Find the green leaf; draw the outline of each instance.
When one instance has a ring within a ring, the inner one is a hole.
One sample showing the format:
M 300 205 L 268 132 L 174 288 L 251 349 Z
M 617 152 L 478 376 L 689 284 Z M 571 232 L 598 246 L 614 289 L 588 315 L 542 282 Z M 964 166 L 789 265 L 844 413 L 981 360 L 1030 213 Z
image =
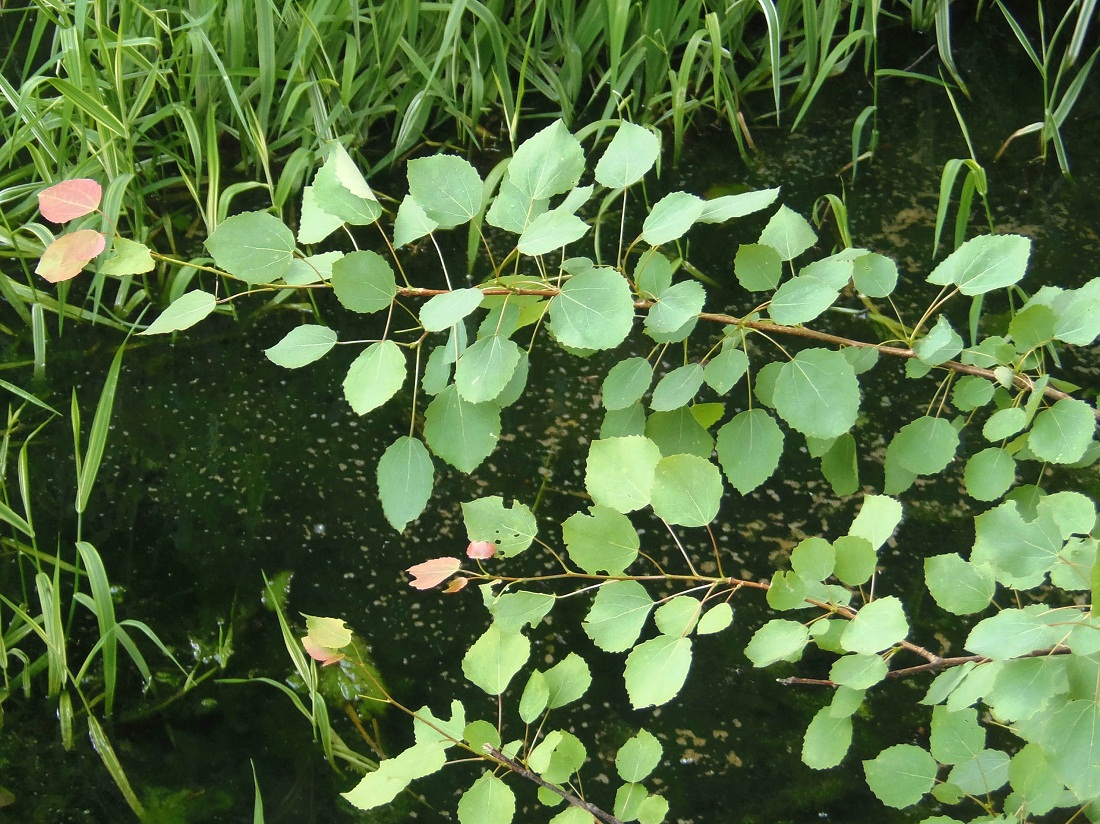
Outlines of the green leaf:
M 808 581 L 822 581 L 832 574 L 835 563 L 835 548 L 826 540 L 819 537 L 811 537 L 803 540 L 792 550 L 791 559 L 792 568 L 802 578 Z
M 647 359 L 639 357 L 631 357 L 619 362 L 609 370 L 602 387 L 602 403 L 607 410 L 626 409 L 642 398 L 652 382 L 653 370 Z
M 909 632 L 909 625 L 904 613 L 901 602 L 895 596 L 888 596 L 868 603 L 857 612 L 856 616 L 845 629 L 840 641 L 846 650 L 859 653 L 874 653 L 888 648 L 905 639 Z
M 294 236 L 290 229 L 278 218 L 266 212 L 255 211 L 235 215 L 220 223 L 204 244 L 219 267 L 249 284 L 273 283 L 283 276 L 289 267 L 296 247 Z
M 845 496 L 853 494 L 859 490 L 859 474 L 855 438 L 849 433 L 844 433 L 836 439 L 821 460 L 822 473 L 829 482 L 837 496 Z
M 598 574 L 601 570 L 610 575 L 621 575 L 637 557 L 640 544 L 637 532 L 627 516 L 607 507 L 596 505 L 591 507 L 587 515 L 581 512 L 574 513 L 562 523 L 563 539 L 571 559 L 588 574 Z
M 1023 800 L 1029 813 L 1038 816 L 1046 814 L 1062 800 L 1064 789 L 1062 783 L 1055 775 L 1044 752 L 1038 745 L 1029 743 L 1013 756 L 1008 767 L 1008 774 L 1015 796 Z
M 642 232 L 642 239 L 653 247 L 679 238 L 684 235 L 701 215 L 704 208 L 704 201 L 695 195 L 680 191 L 665 194 L 652 208 L 643 223 Z
M 656 249 L 651 248 L 641 256 L 635 269 L 633 275 L 636 288 L 640 295 L 650 297 L 654 299 L 660 294 L 671 287 L 673 272 L 671 263 L 661 252 Z
M 400 248 L 428 235 L 440 226 L 426 214 L 423 208 L 411 195 L 407 195 L 401 202 L 394 220 L 393 235 L 393 244 L 395 249 Z
M 352 790 L 341 795 L 353 806 L 362 810 L 369 810 L 389 803 L 408 786 L 411 781 L 439 771 L 446 763 L 445 745 L 438 743 L 414 745 L 394 757 L 381 761 L 376 770 L 367 773 Z
M 848 534 L 867 539 L 876 551 L 888 540 L 902 519 L 902 509 L 899 501 L 887 496 L 871 495 L 865 497 L 859 512 L 853 522 Z
M 592 677 L 589 668 L 582 658 L 574 652 L 570 652 L 567 656 L 544 673 L 549 692 L 547 707 L 552 710 L 580 699 L 591 685 Z
M 696 281 L 683 281 L 663 290 L 657 297 L 657 301 L 650 309 L 645 320 L 645 329 L 662 334 L 670 334 L 679 329 L 702 311 L 706 297 L 706 293 L 702 285 Z
M 989 501 L 999 500 L 1015 481 L 1015 472 L 1016 464 L 1011 455 L 1002 448 L 990 447 L 974 455 L 968 460 L 964 473 L 964 481 L 968 495 L 978 500 Z
M 514 793 L 505 783 L 490 772 L 486 772 L 462 795 L 457 808 L 457 817 L 460 824 L 510 824 L 514 817 L 516 804 Z
M 523 231 L 518 242 L 518 248 L 521 253 L 531 256 L 545 255 L 558 250 L 584 236 L 590 227 L 576 215 L 561 209 L 552 209 L 538 215 L 531 220 Z
M 1043 738 L 1040 742 L 1053 770 L 1060 780 L 1081 799 L 1090 799 L 1100 794 L 1100 708 L 1093 698 L 1071 701 L 1048 717 L 1045 722 Z
M 429 332 L 440 332 L 453 326 L 479 307 L 485 296 L 480 289 L 454 289 L 456 290 L 432 297 L 420 309 L 420 324 Z
M 967 761 L 958 763 L 950 772 L 947 778 L 947 783 L 956 787 L 963 793 L 973 795 L 984 796 L 996 791 L 1008 781 L 1009 756 L 1002 751 L 986 749 Z
M 423 707 L 414 715 L 413 722 L 414 738 L 417 745 L 432 744 L 442 744 L 447 748 L 462 740 L 466 725 L 464 705 L 459 701 L 452 699 L 450 706 L 452 715 L 449 719 L 436 716 L 428 707 Z
M 1007 501 L 975 518 L 975 541 L 971 559 L 973 563 L 991 563 L 1002 582 L 1015 588 L 1030 588 L 1041 584 L 1045 575 L 1057 562 L 1057 556 L 1062 547 L 1061 531 L 1049 512 L 1041 513 L 1030 521 L 1024 521 L 1015 502 Z
M 693 363 L 676 368 L 664 376 L 658 383 L 654 390 L 650 404 L 651 409 L 658 411 L 668 411 L 683 406 L 691 401 L 702 385 L 704 374 L 703 367 L 697 363 Z
M 739 194 L 719 196 L 705 201 L 703 212 L 697 220 L 702 223 L 721 223 L 731 219 L 738 218 L 765 209 L 775 201 L 779 193 L 779 188 L 743 192 Z
M 509 178 L 505 177 L 501 182 L 499 191 L 486 213 L 486 221 L 491 225 L 519 235 L 534 218 L 546 211 L 549 202 L 547 198 L 534 200 L 523 194 Z
M 655 133 L 641 126 L 624 121 L 620 125 L 594 170 L 594 177 L 599 184 L 612 189 L 625 188 L 640 180 L 654 165 L 660 153 L 660 140 Z
M 682 454 L 694 455 L 708 460 L 714 449 L 714 440 L 699 423 L 693 413 L 694 407 L 680 407 L 668 412 L 653 412 L 645 422 L 644 435 L 657 445 L 663 456 Z
M 803 762 L 812 769 L 827 769 L 839 765 L 850 748 L 852 737 L 852 722 L 849 716 L 834 717 L 830 712 L 830 707 L 823 707 L 816 714 L 810 723 L 804 737 L 802 756 Z
M 719 633 L 729 627 L 733 622 L 733 611 L 731 606 L 725 601 L 714 606 L 702 615 L 696 628 L 696 633 L 700 635 Z
M 772 361 L 759 368 L 753 376 L 753 393 L 763 406 L 774 407 L 775 384 L 785 364 L 778 361 Z
M 532 750 L 527 759 L 528 765 L 550 783 L 559 784 L 567 782 L 585 761 L 587 756 L 584 746 L 577 737 L 568 732 L 556 730 L 548 733 L 542 742 Z
M 933 708 L 930 737 L 930 747 L 933 757 L 941 763 L 952 765 L 972 759 L 984 750 L 986 736 L 984 728 L 979 724 L 976 712 L 972 707 L 955 712 L 942 705 Z
M 652 773 L 660 763 L 663 751 L 660 741 L 654 735 L 641 728 L 635 735 L 626 741 L 617 753 L 615 761 L 618 774 L 624 781 L 635 783 L 642 781 Z
M 152 271 L 155 267 L 155 263 L 147 246 L 141 243 L 117 235 L 113 241 L 112 255 L 101 262 L 100 270 L 103 274 L 116 276 L 140 274 Z
M 402 436 L 390 445 L 379 460 L 377 467 L 377 479 L 380 499 L 386 519 L 400 533 L 410 521 L 416 519 L 422 513 L 430 498 L 433 486 L 434 467 L 425 445 L 416 438 Z
M 714 391 L 720 395 L 726 394 L 737 384 L 747 371 L 749 363 L 747 356 L 743 350 L 727 343 L 718 354 L 707 362 L 704 368 L 704 380 Z
M 762 668 L 782 660 L 794 661 L 801 657 L 803 651 L 809 640 L 809 631 L 803 624 L 785 619 L 772 619 L 756 631 L 744 651 L 755 667 Z
M 783 432 L 773 418 L 762 409 L 751 409 L 740 413 L 719 430 L 717 440 L 718 459 L 731 484 L 743 495 L 754 489 L 770 477 L 778 465 L 783 449 Z
M 677 695 L 685 682 L 692 660 L 692 642 L 689 638 L 661 635 L 636 646 L 627 657 L 624 678 L 626 687 L 631 704 L 634 709 L 665 704 Z
M 860 402 L 859 383 L 851 366 L 840 352 L 822 349 L 806 349 L 798 353 L 793 360 L 783 364 L 776 381 L 774 401 L 776 412 L 793 427 L 807 435 L 819 438 L 833 438 L 846 432 L 855 424 Z
M 782 261 L 791 260 L 811 247 L 818 238 L 809 223 L 802 216 L 785 206 L 780 206 L 779 210 L 774 214 L 762 232 L 758 242 L 773 247 L 779 254 Z
M 211 314 L 216 309 L 216 300 L 214 295 L 203 291 L 193 290 L 176 299 L 148 328 L 138 334 L 143 335 L 163 334 L 190 328 Z
M 380 406 L 395 395 L 405 380 L 407 368 L 406 359 L 400 348 L 391 339 L 372 344 L 353 361 L 343 381 L 344 395 L 357 415 L 362 415 Z
M 1028 437 L 1028 447 L 1038 459 L 1052 463 L 1069 464 L 1078 461 L 1093 440 L 1097 422 L 1092 408 L 1085 402 L 1077 399 L 1063 398 L 1036 416 Z
M 926 335 L 915 342 L 913 346 L 913 350 L 921 361 L 931 366 L 939 365 L 954 358 L 963 350 L 963 340 L 955 331 L 945 316 L 940 315 L 935 326 Z
M 521 696 L 518 711 L 521 720 L 528 724 L 533 723 L 545 711 L 549 695 L 549 688 L 542 672 L 536 670 L 532 672 Z
M 895 290 L 898 278 L 898 270 L 896 262 L 882 255 L 874 253 L 868 253 L 855 258 L 853 262 L 853 278 L 855 287 L 860 293 L 873 298 L 886 298 Z
M 996 386 L 990 381 L 978 376 L 963 376 L 955 384 L 952 395 L 952 402 L 961 411 L 970 411 L 986 405 L 993 397 Z
M 556 599 L 552 594 L 521 591 L 507 592 L 495 598 L 487 605 L 495 623 L 503 634 L 512 634 L 520 632 L 525 625 L 536 626 L 552 609 Z
M 693 597 L 685 595 L 680 595 L 672 598 L 660 606 L 654 614 L 655 623 L 662 634 L 672 636 L 685 636 L 691 633 L 699 618 L 701 608 L 699 600 Z
M 442 390 L 433 400 L 425 411 L 424 435 L 428 444 L 436 455 L 462 472 L 471 473 L 488 457 L 495 447 L 500 437 L 500 408 L 493 402 L 474 404 L 468 403 L 460 397 L 452 384 Z
M 1090 345 L 1100 333 L 1100 278 L 1094 278 L 1078 289 L 1065 291 L 1055 297 L 1052 305 L 1056 318 L 1053 334 L 1056 339 L 1075 345 L 1084 346 Z
M 325 326 L 314 324 L 306 324 L 294 328 L 281 339 L 278 343 L 263 351 L 267 358 L 277 365 L 287 368 L 299 368 L 314 362 L 321 358 L 336 344 L 337 333 Z
M 1020 407 L 1012 407 L 999 410 L 990 416 L 983 428 L 983 436 L 988 440 L 993 442 L 1005 439 L 1019 432 L 1026 426 L 1028 417 L 1026 411 Z
M 957 432 L 946 419 L 925 416 L 901 428 L 895 436 L 890 446 L 896 450 L 897 460 L 906 469 L 916 474 L 931 475 L 939 473 L 952 461 L 959 444 L 959 437 Z
M 508 384 L 520 359 L 521 351 L 515 342 L 499 335 L 491 335 L 477 341 L 466 349 L 458 361 L 455 372 L 455 385 L 462 398 L 469 403 L 480 403 L 496 399 Z
M 657 464 L 662 459 L 657 445 L 644 437 L 630 436 L 597 440 L 591 444 L 586 465 L 585 487 L 596 503 L 607 506 L 624 514 L 650 504 Z
M 550 303 L 550 318 L 554 335 L 563 345 L 585 349 L 606 349 L 615 347 L 625 339 L 633 324 L 634 306 L 627 281 L 613 269 L 602 267 L 577 275 L 566 282 L 561 291 Z
M 936 267 L 928 277 L 930 283 L 941 285 L 955 284 L 963 294 L 971 296 L 981 294 L 1018 283 L 1026 272 L 1031 246 L 1030 238 L 1018 235 L 986 235 L 974 238 L 964 243 Z
M 537 525 L 534 515 L 526 504 L 515 502 L 510 508 L 505 506 L 500 496 L 489 496 L 461 503 L 463 518 L 470 541 L 487 541 L 497 545 L 497 554 L 502 558 L 511 557 L 529 548 L 537 533 Z
M 1091 533 L 1096 525 L 1097 511 L 1095 503 L 1089 498 L 1081 493 L 1069 491 L 1062 491 L 1047 495 L 1040 500 L 1037 508 L 1038 512 L 1048 512 L 1058 526 L 1062 538 L 1067 539 L 1074 534 L 1085 535 Z
M 1035 304 L 1017 313 L 1012 319 L 1009 325 L 1009 335 L 1016 344 L 1017 351 L 1023 353 L 1047 343 L 1053 338 L 1056 319 L 1055 314 L 1051 308 L 1047 306 Z
M 576 185 L 585 167 L 584 151 L 580 143 L 567 129 L 561 120 L 557 120 L 527 140 L 518 147 L 508 166 L 508 177 L 523 196 L 531 200 L 537 200 L 566 192 Z
M 913 745 L 901 744 L 884 750 L 874 759 L 863 762 L 868 785 L 877 797 L 886 805 L 900 809 L 919 802 L 925 793 L 932 789 L 938 768 L 934 758 L 925 750 Z
M 364 250 L 350 253 L 333 264 L 331 283 L 337 298 L 344 307 L 357 313 L 371 313 L 388 309 L 396 293 L 396 284 L 393 271 L 388 262 L 374 251 Z
M 782 325 L 798 325 L 816 318 L 832 305 L 839 295 L 839 291 L 813 277 L 799 276 L 783 283 L 775 293 L 768 308 L 769 314 L 774 321 Z
M 1059 656 L 1044 657 L 1006 661 L 995 679 L 994 687 L 984 699 L 999 720 L 1009 722 L 1029 719 L 1049 706 L 1053 700 L 1066 694 L 1070 689 L 1066 663 L 1067 659 Z
M 409 193 L 422 208 L 427 217 L 444 229 L 453 228 L 469 221 L 480 212 L 483 193 L 483 183 L 475 168 L 465 159 L 451 155 L 434 155 L 410 160 L 407 165 Z
M 877 349 L 872 347 L 848 346 L 840 351 L 852 366 L 855 374 L 859 375 L 869 371 L 879 362 L 879 354 Z
M 886 678 L 888 671 L 888 667 L 885 661 L 878 655 L 865 653 L 841 656 L 832 666 L 829 677 L 834 683 L 857 690 L 864 690 L 880 682 Z
M 339 143 L 334 142 L 328 158 L 313 180 L 314 202 L 325 212 L 345 222 L 357 225 L 365 225 L 373 222 L 383 213 L 380 204 L 351 157 Z
M 734 263 L 735 277 L 743 288 L 749 291 L 770 291 L 778 286 L 782 276 L 782 261 L 778 251 L 771 246 L 764 244 L 741 244 L 736 253 Z
M 319 243 L 329 236 L 332 232 L 344 225 L 344 220 L 326 210 L 321 204 L 314 186 L 307 186 L 303 188 L 302 206 L 297 237 L 298 242 L 304 244 L 314 244 Z
M 284 282 L 289 285 L 305 285 L 331 281 L 333 265 L 345 256 L 343 252 L 326 252 L 301 258 L 295 258 L 283 278 Z
M 1048 608 L 1037 605 L 1038 609 L 1032 608 L 1018 609 L 1008 608 L 980 622 L 971 630 L 964 647 L 973 653 L 987 657 L 996 661 L 1017 657 L 1039 649 L 1046 649 L 1058 643 L 1061 637 L 1060 630 L 1049 625 L 1042 617 Z
M 608 410 L 605 414 L 599 433 L 600 438 L 605 439 L 630 436 L 644 436 L 647 423 L 645 411 L 640 403 L 636 403 L 626 408 L 619 410 Z
M 995 575 L 988 565 L 977 566 L 961 558 L 958 554 L 950 553 L 926 558 L 924 563 L 926 583 L 931 594 L 941 608 L 956 615 L 964 615 L 981 611 L 991 603 L 996 587 Z
M 834 573 L 839 580 L 850 586 L 859 586 L 867 582 L 875 572 L 877 561 L 877 553 L 871 542 L 864 538 L 847 534 L 834 540 L 835 562 Z
M 630 648 L 638 638 L 653 606 L 653 601 L 640 583 L 630 580 L 610 581 L 598 588 L 592 607 L 582 625 L 585 633 L 600 648 L 608 652 L 620 652 Z
M 463 673 L 469 681 L 491 695 L 499 695 L 504 692 L 512 678 L 527 661 L 530 654 L 530 641 L 520 633 L 504 633 L 494 622 L 486 631 L 469 649 L 463 659 L 462 664 Z
M 499 749 L 501 743 L 498 731 L 494 725 L 484 720 L 472 721 L 465 727 L 462 734 L 462 738 L 469 743 L 474 750 L 479 752 L 483 751 L 483 746 L 486 744 Z

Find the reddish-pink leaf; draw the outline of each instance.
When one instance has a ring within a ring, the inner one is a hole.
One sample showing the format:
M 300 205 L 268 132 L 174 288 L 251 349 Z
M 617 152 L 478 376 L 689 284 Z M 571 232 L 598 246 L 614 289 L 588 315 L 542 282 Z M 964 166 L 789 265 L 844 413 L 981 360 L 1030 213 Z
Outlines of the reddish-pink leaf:
M 102 195 L 102 188 L 95 180 L 85 178 L 64 181 L 48 188 L 39 193 L 39 208 L 43 217 L 54 223 L 63 223 L 91 213 L 98 208 Z
M 442 557 L 423 562 L 408 568 L 407 572 L 412 575 L 414 579 L 409 583 L 412 587 L 422 590 L 430 589 L 441 583 L 461 568 L 461 560 L 453 557 Z
M 455 576 L 443 591 L 446 594 L 451 594 L 459 591 L 467 585 L 468 579 L 463 576 Z
M 100 232 L 85 229 L 68 233 L 57 238 L 46 248 L 37 266 L 35 271 L 51 283 L 55 283 L 73 278 L 94 258 L 105 250 L 106 238 Z
M 485 559 L 492 558 L 496 552 L 496 545 L 488 541 L 473 541 L 469 543 L 466 552 L 467 556 L 473 559 Z
M 308 654 L 317 661 L 321 662 L 324 667 L 342 660 L 346 656 L 341 652 L 335 649 L 324 647 L 316 644 L 310 636 L 306 636 L 301 639 L 303 646 Z

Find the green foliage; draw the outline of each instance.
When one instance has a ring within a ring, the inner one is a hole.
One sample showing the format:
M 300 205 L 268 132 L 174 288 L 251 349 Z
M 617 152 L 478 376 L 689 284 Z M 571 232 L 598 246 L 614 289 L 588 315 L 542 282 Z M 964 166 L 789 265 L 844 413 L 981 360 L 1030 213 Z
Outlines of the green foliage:
M 631 239 L 624 207 L 613 266 L 575 249 L 592 228 L 578 212 L 584 202 L 628 198 L 654 163 L 652 131 L 622 125 L 596 164 L 595 185 L 580 187 L 591 152 L 557 120 L 484 179 L 467 161 L 446 154 L 409 161 L 410 190 L 392 232 L 391 261 L 374 251 L 333 252 L 307 286 L 322 312 L 327 291 L 372 332 L 347 344 L 360 349 L 344 379 L 344 395 L 357 414 L 406 403 L 408 432 L 385 450 L 376 472 L 383 514 L 401 532 L 423 512 L 433 491 L 436 456 L 462 474 L 473 474 L 503 439 L 501 409 L 523 396 L 535 347 L 555 344 L 570 356 L 593 356 L 605 415 L 599 433 L 588 431 L 579 507 L 554 530 L 536 517 L 540 499 L 508 501 L 488 488 L 460 506 L 470 558 L 436 557 L 409 568 L 418 590 L 448 583 L 449 597 L 476 581 L 491 620 L 461 661 L 464 677 L 488 696 L 489 721 L 467 721 L 459 704 L 448 722 L 414 711 L 418 741 L 345 795 L 358 808 L 378 807 L 418 778 L 444 767 L 448 746 L 491 764 L 458 801 L 459 821 L 511 821 L 517 806 L 510 774 L 537 780 L 540 799 L 593 812 L 573 776 L 585 769 L 586 743 L 554 725 L 594 687 L 619 690 L 637 711 L 677 699 L 701 646 L 733 625 L 733 600 L 763 589 L 768 606 L 785 614 L 752 629 L 743 653 L 755 667 L 799 662 L 808 649 L 828 661 L 828 679 L 815 679 L 835 690 L 805 731 L 801 758 L 816 770 L 844 764 L 866 693 L 926 672 L 937 674 L 924 699 L 931 712 L 929 749 L 898 743 L 863 763 L 869 788 L 889 807 L 980 798 L 981 814 L 1011 813 L 1022 798 L 1042 807 L 1082 808 L 1100 801 L 1094 659 L 1100 648 L 1091 598 L 1098 589 L 1095 503 L 1083 492 L 1014 486 L 1017 476 L 1047 483 L 1046 465 L 1070 476 L 1098 459 L 1095 409 L 1047 373 L 1061 342 L 1089 346 L 1100 332 L 1092 317 L 1098 280 L 1074 290 L 1021 291 L 1032 241 L 1015 235 L 980 235 L 960 244 L 927 278 L 943 288 L 912 327 L 872 305 L 898 288 L 897 265 L 856 247 L 818 255 L 819 237 L 807 219 L 783 205 L 771 213 L 757 243 L 742 245 L 732 261 L 734 279 L 751 295 L 736 293 L 746 315 L 703 313 L 709 290 L 671 250 L 698 222 L 717 222 L 773 207 L 774 189 L 710 202 L 690 192 L 671 191 L 649 208 Z M 729 574 L 727 554 L 715 537 L 744 497 L 781 470 L 815 472 L 819 461 L 823 477 L 858 510 L 846 535 L 808 526 L 768 583 Z M 919 511 L 920 477 L 952 476 L 958 469 L 970 497 L 985 504 L 974 517 L 974 542 L 959 552 L 927 552 L 924 579 L 901 591 L 876 578 L 906 511 Z M 239 305 L 256 291 L 282 293 L 308 288 L 289 271 L 307 256 L 278 217 L 248 213 L 223 221 L 207 241 L 220 278 L 249 287 L 222 300 Z M 396 248 L 420 234 L 469 223 L 470 255 L 482 282 L 456 290 L 410 284 Z M 584 603 L 582 628 L 601 655 L 623 655 L 621 682 L 593 685 L 594 665 L 567 649 L 534 669 L 532 631 L 567 598 Z M 905 357 L 907 378 L 935 385 L 928 406 L 900 411 L 888 432 L 866 432 L 859 412 L 869 378 L 889 356 Z M 662 755 L 652 736 L 639 731 L 620 749 L 612 810 L 622 820 L 661 821 L 668 803 L 642 786 Z M 846 337 L 803 327 L 850 305 L 852 291 L 909 349 Z M 980 297 L 1009 290 L 1008 336 L 987 334 L 974 319 L 968 347 L 944 313 L 961 296 Z M 302 369 L 334 347 L 339 331 L 314 323 L 298 327 L 266 351 L 274 365 Z M 334 151 L 313 186 L 335 188 L 355 220 L 374 214 L 369 189 L 346 155 Z M 934 608 L 959 625 L 965 654 L 947 659 L 923 644 L 926 625 L 909 621 Z M 45 634 L 56 633 L 55 585 L 43 573 L 36 578 Z M 313 626 L 306 647 L 316 660 L 335 662 L 339 644 L 318 643 Z M 181 311 L 169 307 L 164 332 L 199 314 L 206 303 Z M 302 197 L 303 224 L 311 208 L 341 219 L 317 193 Z M 987 748 L 986 730 L 996 724 L 1014 741 L 1003 750 Z M 55 655 L 47 676 L 54 693 L 65 688 L 64 661 Z M 304 681 L 317 669 L 295 649 Z M 8 524 L 31 526 L 12 508 Z M 667 554 L 651 535 L 668 534 Z

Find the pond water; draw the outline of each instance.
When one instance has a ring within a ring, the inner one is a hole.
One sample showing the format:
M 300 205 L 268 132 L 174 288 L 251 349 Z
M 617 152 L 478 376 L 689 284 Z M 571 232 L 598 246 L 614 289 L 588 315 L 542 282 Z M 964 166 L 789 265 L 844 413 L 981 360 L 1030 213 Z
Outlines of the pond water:
M 442 711 L 453 696 L 465 701 L 468 719 L 495 717 L 496 705 L 461 679 L 461 654 L 484 627 L 485 613 L 475 590 L 449 596 L 407 588 L 401 570 L 423 559 L 461 552 L 466 543 L 458 503 L 491 493 L 531 503 L 540 492 L 540 529 L 556 540 L 552 525 L 580 507 L 584 454 L 602 419 L 593 397 L 610 359 L 571 360 L 536 347 L 528 397 L 505 413 L 503 443 L 472 479 L 440 469 L 430 510 L 401 536 L 384 523 L 375 495 L 374 467 L 384 448 L 407 429 L 407 411 L 396 401 L 363 420 L 343 400 L 339 382 L 355 352 L 339 348 L 309 370 L 285 371 L 269 363 L 261 353 L 301 320 L 290 310 L 235 323 L 219 318 L 175 339 L 143 341 L 127 351 L 105 463 L 83 528 L 119 590 L 117 611 L 150 624 L 188 666 L 215 667 L 219 637 L 232 629 L 232 650 L 223 672 L 174 702 L 179 679 L 156 684 L 155 695 L 138 698 L 134 675 L 110 733 L 131 781 L 152 799 L 153 821 L 252 821 L 252 761 L 264 794 L 267 822 L 444 821 L 480 769 L 458 764 L 380 813 L 358 814 L 338 798 L 356 779 L 328 768 L 306 722 L 278 690 L 263 684 L 219 684 L 215 678 L 287 677 L 292 670 L 274 618 L 260 603 L 263 573 L 292 572 L 290 614 L 339 615 L 366 638 L 391 689 L 406 705 Z M 595 757 L 583 774 L 598 784 L 614 774 L 613 755 L 630 728 L 643 725 L 663 740 L 665 757 L 655 782 L 672 803 L 671 820 L 701 824 L 732 822 L 871 822 L 917 820 L 931 813 L 887 810 L 868 792 L 858 763 L 891 743 L 923 740 L 922 719 L 905 714 L 927 682 L 891 683 L 871 699 L 871 719 L 857 719 L 854 747 L 841 768 L 818 774 L 798 758 L 804 727 L 827 698 L 813 687 L 779 686 L 774 679 L 796 671 L 754 671 L 741 652 L 745 638 L 769 616 L 761 597 L 738 595 L 734 631 L 698 640 L 690 681 L 676 702 L 658 711 L 631 712 L 622 687 L 590 694 L 570 717 Z M 837 174 L 851 158 L 849 122 L 871 100 L 867 84 L 853 77 L 839 79 L 796 134 L 758 127 L 758 159 L 747 169 L 720 128 L 704 128 L 691 137 L 681 169 L 668 170 L 660 186 L 704 193 L 714 185 L 783 186 L 783 202 L 806 215 L 823 193 L 845 194 L 855 243 L 894 257 L 919 301 L 931 258 L 940 169 L 946 160 L 966 156 L 966 148 L 944 93 L 931 85 L 893 79 L 883 85 L 882 143 L 873 164 L 862 163 L 854 186 Z M 1030 160 L 1031 146 L 1015 145 L 995 165 L 990 159 L 1005 136 L 1038 115 L 1038 79 L 1006 87 L 1003 77 L 1032 78 L 1023 56 L 1007 41 L 976 43 L 958 56 L 963 65 L 1008 67 L 971 72 L 972 103 L 960 104 L 987 170 L 996 226 L 1036 238 L 1028 288 L 1047 282 L 1070 286 L 1093 277 L 1100 254 L 1100 167 L 1091 151 L 1100 98 L 1094 85 L 1065 131 L 1077 184 Z M 65 753 L 47 701 L 8 699 L 0 735 L 0 783 L 16 795 L 1 821 L 84 822 L 124 821 L 129 814 L 94 753 L 82 741 Z M 733 495 L 720 515 L 719 546 L 737 574 L 768 578 L 801 536 L 844 534 L 859 502 L 836 499 L 808 458 L 804 476 L 772 481 L 745 498 Z M 878 592 L 903 592 L 917 613 L 922 551 L 967 548 L 972 527 L 954 478 L 907 502 L 906 521 L 884 558 Z M 49 401 L 64 409 L 74 385 L 88 421 L 110 357 L 107 334 L 69 325 L 52 345 L 45 386 Z M 35 518 L 71 535 L 74 477 L 67 424 L 55 420 L 31 450 L 32 480 L 43 493 Z M 928 399 L 926 384 L 901 384 L 901 366 L 883 363 L 864 397 L 859 442 L 868 447 Z M 597 651 L 577 629 L 583 605 L 576 598 L 531 633 L 539 667 L 573 648 L 614 688 L 623 658 Z M 735 245 L 756 240 L 761 223 L 746 221 L 693 233 L 688 257 L 707 275 L 730 285 Z M 1066 378 L 1096 387 L 1096 350 L 1068 354 Z M 383 745 L 392 755 L 407 744 L 410 723 L 396 714 L 379 719 Z M 714 288 L 707 309 L 739 314 L 751 307 L 738 288 Z M 927 643 L 959 643 L 952 626 L 925 622 L 917 632 Z M 642 548 L 659 558 L 676 552 L 668 537 L 647 527 Z M 546 820 L 529 788 L 518 788 L 525 820 Z M 877 332 L 851 317 L 837 317 L 834 329 L 872 337 Z M 881 469 L 870 459 L 860 469 L 867 492 L 881 487 Z M 338 706 L 332 708 L 341 736 L 368 753 Z M 342 330 L 358 322 L 327 301 L 321 309 Z M 800 675 L 824 676 L 828 662 L 809 658 L 796 668 Z M 30 341 L 11 340 L 6 360 L 26 359 Z M 608 809 L 613 789 L 587 789 Z M 29 382 L 26 367 L 6 371 L 9 381 Z M 532 548 L 526 569 L 543 563 Z M 641 337 L 626 344 L 649 350 Z

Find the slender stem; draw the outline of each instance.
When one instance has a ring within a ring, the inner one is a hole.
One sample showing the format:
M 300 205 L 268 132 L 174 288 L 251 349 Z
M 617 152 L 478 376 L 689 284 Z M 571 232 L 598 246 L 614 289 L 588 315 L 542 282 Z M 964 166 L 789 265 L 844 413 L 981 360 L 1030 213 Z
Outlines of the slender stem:
M 621 820 L 607 813 L 589 802 L 585 801 L 568 791 L 547 781 L 489 744 L 485 744 L 484 749 L 493 759 L 517 774 L 558 795 L 570 804 L 583 810 L 606 824 L 624 824 Z

